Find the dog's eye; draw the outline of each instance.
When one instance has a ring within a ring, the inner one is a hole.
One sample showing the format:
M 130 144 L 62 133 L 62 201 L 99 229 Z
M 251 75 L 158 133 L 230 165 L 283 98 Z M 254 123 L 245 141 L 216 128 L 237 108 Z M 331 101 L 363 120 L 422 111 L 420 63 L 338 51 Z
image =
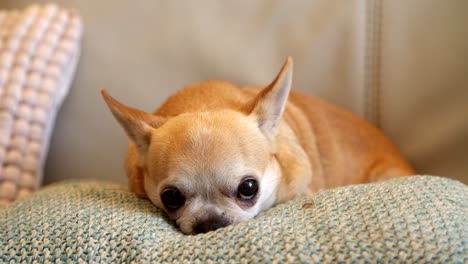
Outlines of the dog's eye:
M 185 198 L 179 190 L 175 188 L 171 187 L 166 189 L 165 189 L 161 195 L 161 199 L 165 207 L 169 210 L 175 210 L 183 206 L 185 202 Z
M 237 197 L 243 200 L 249 200 L 253 199 L 256 195 L 258 191 L 258 184 L 256 180 L 254 179 L 247 179 L 245 180 L 239 184 L 238 188 Z

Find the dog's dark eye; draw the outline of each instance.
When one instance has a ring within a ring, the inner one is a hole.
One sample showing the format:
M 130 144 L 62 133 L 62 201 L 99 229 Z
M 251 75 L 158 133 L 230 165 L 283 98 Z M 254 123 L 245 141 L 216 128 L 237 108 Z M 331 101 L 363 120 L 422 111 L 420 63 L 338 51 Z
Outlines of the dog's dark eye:
M 165 207 L 169 210 L 175 210 L 181 207 L 185 204 L 185 198 L 179 190 L 175 188 L 171 187 L 166 189 L 165 189 L 161 195 L 161 199 Z
M 243 200 L 249 200 L 253 199 L 256 195 L 258 191 L 258 184 L 256 180 L 254 179 L 247 179 L 245 180 L 239 184 L 238 188 L 237 197 Z

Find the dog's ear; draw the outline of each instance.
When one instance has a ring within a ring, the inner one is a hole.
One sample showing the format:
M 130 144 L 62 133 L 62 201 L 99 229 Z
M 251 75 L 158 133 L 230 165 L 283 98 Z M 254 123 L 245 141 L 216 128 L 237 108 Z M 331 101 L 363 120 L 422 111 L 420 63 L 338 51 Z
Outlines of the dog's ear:
M 288 57 L 282 68 L 272 83 L 262 90 L 255 100 L 254 106 L 251 114 L 256 118 L 260 128 L 266 135 L 272 137 L 276 135 L 277 127 L 278 124 L 285 107 L 291 87 L 292 80 L 293 64 L 292 58 Z
M 101 89 L 101 94 L 109 107 L 113 115 L 124 129 L 129 138 L 134 142 L 141 154 L 146 152 L 151 141 L 151 131 L 160 126 L 165 122 L 165 118 L 156 116 L 125 105 L 115 100 L 115 99 L 108 95 L 105 89 Z

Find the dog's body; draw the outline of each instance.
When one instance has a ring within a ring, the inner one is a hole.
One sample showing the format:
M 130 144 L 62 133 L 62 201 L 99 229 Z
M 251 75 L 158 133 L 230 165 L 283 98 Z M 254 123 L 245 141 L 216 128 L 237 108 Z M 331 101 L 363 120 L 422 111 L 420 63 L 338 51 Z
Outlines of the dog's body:
M 112 111 L 131 139 L 126 160 L 126 169 L 131 190 L 142 196 L 146 197 L 169 214 L 178 224 L 184 233 L 196 233 L 205 232 L 249 219 L 259 212 L 275 204 L 322 189 L 351 184 L 371 182 L 388 178 L 414 174 L 412 168 L 388 139 L 373 126 L 356 116 L 319 99 L 294 92 L 289 93 L 292 76 L 292 62 L 290 58 L 277 77 L 267 88 L 239 88 L 222 81 L 210 81 L 188 87 L 169 98 L 153 115 L 122 105 L 102 92 Z

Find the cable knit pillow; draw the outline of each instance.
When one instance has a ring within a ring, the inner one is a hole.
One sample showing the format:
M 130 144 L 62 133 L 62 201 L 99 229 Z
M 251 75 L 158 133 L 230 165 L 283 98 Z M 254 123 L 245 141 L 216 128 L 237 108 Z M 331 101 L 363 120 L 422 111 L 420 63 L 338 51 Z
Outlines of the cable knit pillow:
M 57 111 L 68 91 L 79 55 L 79 42 L 81 35 L 81 22 L 78 16 L 72 12 L 57 7 L 53 4 L 44 6 L 33 5 L 21 11 L 0 11 L 0 206 L 27 195 L 37 188 L 41 182 L 44 161 L 47 153 L 49 140 Z
M 130 193 L 125 186 L 99 183 L 66 183 L 48 187 L 34 194 L 31 198 L 16 202 L 0 210 L 0 263 L 220 263 L 468 263 L 468 187 L 459 182 L 445 178 L 413 176 L 378 183 L 349 186 L 325 191 L 279 205 L 246 222 L 207 233 L 194 236 L 183 235 L 165 215 L 150 202 Z

